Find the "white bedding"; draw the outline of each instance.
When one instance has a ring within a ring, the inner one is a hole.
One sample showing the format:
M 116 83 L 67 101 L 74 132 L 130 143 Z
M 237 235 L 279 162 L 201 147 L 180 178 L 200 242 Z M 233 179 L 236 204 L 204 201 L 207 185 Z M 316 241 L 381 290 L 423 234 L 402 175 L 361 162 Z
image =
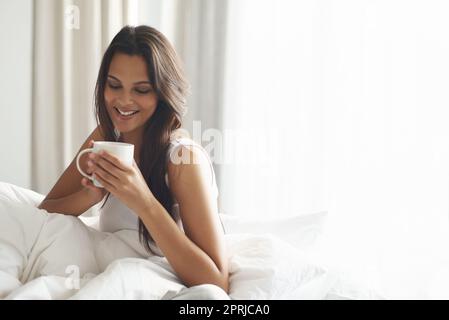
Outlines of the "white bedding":
M 314 215 L 296 216 L 289 218 L 269 220 L 243 219 L 221 215 L 227 233 L 225 237 L 228 250 L 230 266 L 230 290 L 229 294 L 232 299 L 362 299 L 379 298 L 373 291 L 347 282 L 337 273 L 311 260 L 309 255 L 321 229 L 325 214 L 319 213 Z M 10 299 L 160 299 L 169 291 L 177 292 L 184 287 L 179 281 L 166 259 L 155 256 L 145 259 L 120 255 L 120 246 L 137 246 L 138 243 L 131 233 L 122 232 L 106 239 L 100 239 L 101 245 L 94 251 L 101 247 L 101 252 L 115 252 L 113 258 L 96 254 L 97 268 L 91 266 L 81 271 L 69 268 L 45 268 L 56 271 L 34 278 L 31 272 L 29 278 L 22 284 L 0 281 L 0 292 L 10 286 L 16 288 L 5 298 Z M 7 213 L 22 217 L 26 210 L 30 215 L 42 210 L 34 208 L 44 197 L 36 192 L 5 183 L 0 183 L 0 215 Z M 72 230 L 90 230 L 85 225 L 95 226 L 96 218 L 81 218 L 85 224 L 72 222 Z M 47 252 L 46 262 L 53 259 L 60 260 L 63 266 L 67 257 L 61 250 Z M 71 248 L 70 238 L 56 237 L 59 248 Z M 54 221 L 54 231 L 63 228 L 67 220 L 56 217 Z M 23 234 L 16 234 L 13 245 L 23 244 Z M 48 239 L 40 239 L 36 247 L 45 246 Z M 8 233 L 6 226 L 0 224 L 0 232 Z M 0 259 L 0 271 L 6 262 Z M 97 269 L 101 271 L 88 272 Z

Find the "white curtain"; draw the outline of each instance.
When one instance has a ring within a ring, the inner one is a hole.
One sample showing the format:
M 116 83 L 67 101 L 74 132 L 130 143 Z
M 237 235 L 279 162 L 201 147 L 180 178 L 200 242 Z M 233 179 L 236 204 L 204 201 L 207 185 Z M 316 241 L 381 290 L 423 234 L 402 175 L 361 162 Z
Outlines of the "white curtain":
M 319 1 L 229 0 L 226 84 L 223 122 L 224 140 L 224 153 L 233 155 L 222 167 L 222 184 L 223 212 L 240 215 L 281 216 L 327 210 L 329 214 L 327 235 L 329 242 L 328 256 L 392 297 L 434 297 L 446 291 L 448 285 L 449 185 L 449 95 L 449 40 L 447 36 L 449 4 L 445 1 L 395 1 L 325 0 Z

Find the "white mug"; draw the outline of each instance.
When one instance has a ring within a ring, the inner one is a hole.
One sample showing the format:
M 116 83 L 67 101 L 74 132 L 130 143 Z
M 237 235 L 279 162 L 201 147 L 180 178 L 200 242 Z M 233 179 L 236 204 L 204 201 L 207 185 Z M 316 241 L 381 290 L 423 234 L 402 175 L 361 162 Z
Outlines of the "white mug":
M 104 150 L 120 159 L 124 164 L 131 166 L 133 162 L 134 152 L 134 145 L 126 143 L 119 142 L 103 141 L 94 141 L 93 148 L 83 149 L 78 155 L 76 159 L 76 165 L 79 172 L 85 177 L 93 181 L 94 185 L 101 188 L 104 187 L 98 181 L 91 176 L 87 175 L 81 168 L 79 164 L 79 160 L 81 156 L 85 153 L 90 152 L 98 153 L 99 151 Z

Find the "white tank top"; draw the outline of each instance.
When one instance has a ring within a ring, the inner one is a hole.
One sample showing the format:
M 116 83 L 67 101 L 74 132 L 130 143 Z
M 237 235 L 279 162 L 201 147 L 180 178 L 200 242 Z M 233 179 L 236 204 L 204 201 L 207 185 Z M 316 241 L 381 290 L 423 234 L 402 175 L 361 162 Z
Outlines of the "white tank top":
M 125 229 L 138 231 L 138 216 L 125 205 L 111 194 L 110 195 L 103 207 L 99 209 L 100 215 L 99 227 L 101 232 L 114 232 Z M 179 150 L 182 145 L 196 147 L 203 151 L 210 165 L 210 178 L 214 200 L 217 201 L 218 195 L 218 190 L 214 170 L 211 162 L 206 150 L 201 146 L 188 138 L 175 138 L 170 143 L 167 155 L 167 162 L 171 159 L 173 153 Z M 182 231 L 184 231 L 179 212 L 179 206 L 175 198 L 174 201 L 171 212 L 177 224 Z M 160 256 L 164 256 L 159 249 L 154 243 L 150 243 L 150 247 L 154 253 Z M 165 179 L 168 188 L 169 186 L 168 176 L 166 172 Z

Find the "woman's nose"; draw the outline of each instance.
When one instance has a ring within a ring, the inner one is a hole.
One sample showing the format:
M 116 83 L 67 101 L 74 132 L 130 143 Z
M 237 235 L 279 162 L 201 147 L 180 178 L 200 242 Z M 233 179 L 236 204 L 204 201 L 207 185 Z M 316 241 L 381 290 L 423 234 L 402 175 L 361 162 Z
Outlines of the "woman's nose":
M 122 92 L 122 93 L 119 98 L 118 101 L 121 106 L 125 106 L 133 104 L 133 102 L 131 94 L 128 92 Z

